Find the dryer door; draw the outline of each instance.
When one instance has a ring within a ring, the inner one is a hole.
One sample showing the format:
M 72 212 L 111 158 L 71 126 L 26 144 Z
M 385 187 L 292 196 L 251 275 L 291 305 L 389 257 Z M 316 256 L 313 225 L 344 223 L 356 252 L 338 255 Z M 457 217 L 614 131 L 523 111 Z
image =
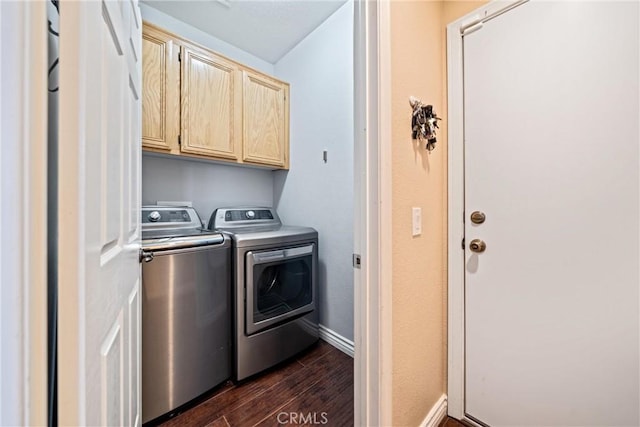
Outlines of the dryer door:
M 245 309 L 246 323 L 246 334 L 250 335 L 270 327 L 287 319 L 307 313 L 315 309 L 315 270 L 316 245 L 312 243 L 306 246 L 256 252 L 252 251 L 246 253 L 247 278 L 246 283 L 246 305 Z

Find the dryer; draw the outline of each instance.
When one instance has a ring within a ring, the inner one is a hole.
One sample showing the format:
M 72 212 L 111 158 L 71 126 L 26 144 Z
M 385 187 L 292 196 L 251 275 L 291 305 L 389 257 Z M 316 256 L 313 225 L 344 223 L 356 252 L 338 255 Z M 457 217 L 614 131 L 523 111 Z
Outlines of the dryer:
M 312 228 L 283 225 L 274 209 L 262 207 L 245 207 L 241 208 L 219 208 L 212 215 L 209 222 L 209 229 L 224 233 L 232 238 L 234 288 L 233 292 L 234 350 L 234 374 L 236 380 L 242 380 L 277 364 L 314 344 L 319 339 L 318 318 L 318 232 Z

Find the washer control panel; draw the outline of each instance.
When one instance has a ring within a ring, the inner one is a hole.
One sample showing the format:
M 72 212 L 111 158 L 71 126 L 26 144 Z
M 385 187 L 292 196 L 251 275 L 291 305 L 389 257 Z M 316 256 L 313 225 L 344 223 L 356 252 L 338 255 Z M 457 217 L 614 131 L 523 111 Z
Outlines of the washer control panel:
M 159 211 L 154 210 L 149 213 L 146 218 L 143 218 L 143 222 L 146 222 L 145 219 L 149 221 L 150 222 L 158 222 L 162 217 L 162 216 Z
M 193 207 L 183 206 L 142 205 L 141 218 L 143 232 L 155 230 L 174 230 L 197 229 L 202 229 L 203 225 L 198 214 Z
M 162 210 L 156 209 L 143 209 L 142 214 L 142 223 L 189 223 L 193 221 L 192 216 L 188 210 L 183 208 Z

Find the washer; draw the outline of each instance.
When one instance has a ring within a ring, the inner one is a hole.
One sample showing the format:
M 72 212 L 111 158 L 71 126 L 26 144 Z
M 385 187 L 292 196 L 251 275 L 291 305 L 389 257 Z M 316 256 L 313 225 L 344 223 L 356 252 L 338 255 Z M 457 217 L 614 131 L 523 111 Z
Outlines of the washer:
M 142 417 L 143 424 L 171 412 L 231 377 L 231 314 L 230 299 L 231 277 L 231 241 L 227 236 L 203 229 L 199 216 L 191 207 L 143 206 L 142 211 L 142 280 Z
M 236 380 L 242 380 L 277 364 L 314 344 L 319 339 L 317 278 L 318 274 L 318 232 L 311 227 L 283 226 L 275 209 L 262 207 L 244 207 L 240 208 L 219 208 L 212 215 L 209 222 L 209 229 L 223 232 L 232 238 L 234 264 L 233 271 L 235 287 L 232 298 L 234 326 L 234 372 Z

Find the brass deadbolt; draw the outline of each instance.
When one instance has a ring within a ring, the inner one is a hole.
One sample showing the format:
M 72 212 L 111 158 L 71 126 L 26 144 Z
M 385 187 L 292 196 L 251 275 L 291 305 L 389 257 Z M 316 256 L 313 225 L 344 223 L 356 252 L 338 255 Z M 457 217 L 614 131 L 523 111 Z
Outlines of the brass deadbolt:
M 486 250 L 486 246 L 485 242 L 479 239 L 473 239 L 470 243 L 469 247 L 471 251 L 477 253 L 481 253 L 485 251 Z
M 477 224 L 481 224 L 485 222 L 486 217 L 484 213 L 479 211 L 473 211 L 470 216 L 472 223 Z

